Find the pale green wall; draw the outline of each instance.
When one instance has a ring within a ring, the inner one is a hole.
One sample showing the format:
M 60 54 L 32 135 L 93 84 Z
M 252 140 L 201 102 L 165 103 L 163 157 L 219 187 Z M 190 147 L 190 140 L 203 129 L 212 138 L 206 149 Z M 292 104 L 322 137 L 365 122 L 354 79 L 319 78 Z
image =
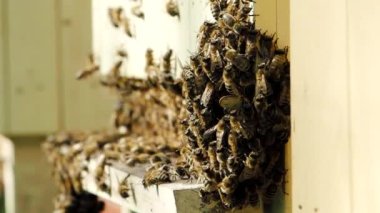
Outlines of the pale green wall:
M 85 64 L 86 55 L 91 51 L 91 1 L 60 0 L 56 1 L 38 0 L 34 1 L 12 0 L 0 0 L 1 13 L 0 42 L 0 132 L 16 135 L 38 135 L 62 129 L 98 129 L 108 127 L 110 114 L 113 106 L 113 96 L 100 86 L 95 79 L 83 82 L 75 81 L 75 72 Z

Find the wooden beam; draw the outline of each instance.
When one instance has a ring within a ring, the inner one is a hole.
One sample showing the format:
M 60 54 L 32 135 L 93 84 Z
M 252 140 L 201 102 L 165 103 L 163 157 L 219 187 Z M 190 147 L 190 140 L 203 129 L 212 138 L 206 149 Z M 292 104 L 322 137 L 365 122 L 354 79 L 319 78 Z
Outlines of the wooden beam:
M 346 0 L 328 1 L 329 0 L 314 1 L 292 0 L 290 6 L 291 16 L 290 14 L 291 72 L 292 140 L 292 186 L 293 212 L 350 212 L 352 203 L 351 196 L 350 166 L 349 111 L 348 105 L 349 101 L 349 91 L 347 59 L 347 25 Z

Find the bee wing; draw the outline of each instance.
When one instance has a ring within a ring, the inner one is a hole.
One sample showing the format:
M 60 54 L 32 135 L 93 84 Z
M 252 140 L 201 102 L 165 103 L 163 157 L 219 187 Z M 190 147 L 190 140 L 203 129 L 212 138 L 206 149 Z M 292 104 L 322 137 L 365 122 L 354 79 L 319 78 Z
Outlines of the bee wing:
M 241 107 L 243 101 L 241 97 L 232 95 L 226 95 L 228 96 L 223 96 L 219 101 L 220 106 L 227 110 L 231 110 L 238 109 Z

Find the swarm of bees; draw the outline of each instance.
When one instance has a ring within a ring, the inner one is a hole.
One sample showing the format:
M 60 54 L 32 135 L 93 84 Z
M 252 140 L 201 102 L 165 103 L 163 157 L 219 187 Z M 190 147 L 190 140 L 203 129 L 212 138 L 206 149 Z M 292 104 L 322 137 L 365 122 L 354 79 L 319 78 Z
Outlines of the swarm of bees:
M 101 85 L 116 90 L 119 98 L 112 116 L 113 132 L 75 133 L 62 133 L 50 136 L 44 144 L 49 160 L 55 168 L 54 176 L 59 185 L 61 193 L 66 197 L 83 192 L 82 177 L 88 170 L 87 161 L 92 158 L 100 158 L 95 173 L 95 179 L 99 189 L 110 194 L 111 188 L 106 167 L 114 162 L 118 162 L 130 167 L 139 165 L 146 166 L 146 172 L 142 183 L 145 187 L 180 180 L 191 180 L 196 179 L 204 184 L 199 194 L 203 203 L 226 209 L 239 208 L 250 205 L 255 206 L 271 202 L 279 189 L 284 183 L 285 170 L 284 165 L 284 146 L 288 140 L 290 132 L 290 65 L 287 58 L 288 48 L 280 49 L 277 45 L 277 37 L 254 27 L 253 0 L 210 0 L 210 8 L 215 21 L 206 21 L 200 26 L 197 51 L 190 56 L 190 63 L 182 67 L 181 79 L 174 78 L 173 52 L 170 48 L 162 57 L 159 64 L 155 59 L 153 49 L 147 49 L 145 54 L 146 62 L 145 70 L 147 79 L 140 79 L 123 76 L 120 71 L 128 55 L 124 50 L 117 53 L 119 58 L 110 71 L 108 75 L 101 78 Z M 87 67 L 78 74 L 78 79 L 84 79 L 99 69 L 91 55 Z M 122 10 L 117 8 L 109 11 L 111 21 L 117 28 L 123 22 Z M 120 181 L 119 193 L 122 198 L 130 197 L 130 186 L 126 178 Z M 167 3 L 173 3 L 177 1 L 171 0 Z
M 205 21 L 201 27 L 198 36 L 198 49 L 190 58 L 190 63 L 183 67 L 182 77 L 183 81 L 183 93 L 188 117 L 182 122 L 187 138 L 187 152 L 188 158 L 192 159 L 190 167 L 204 181 L 204 187 L 200 190 L 200 195 L 203 201 L 208 202 L 212 200 L 219 202 L 226 208 L 236 208 L 248 205 L 256 206 L 262 203 L 270 203 L 274 197 L 279 187 L 283 184 L 285 172 L 283 158 L 284 145 L 288 140 L 290 132 L 290 116 L 289 93 L 290 83 L 289 62 L 287 58 L 288 48 L 278 49 L 276 35 L 270 35 L 255 28 L 254 15 L 252 11 L 253 1 L 233 0 L 210 0 L 210 6 L 215 22 Z
M 181 128 L 180 120 L 186 116 L 181 95 L 182 84 L 180 80 L 175 80 L 172 74 L 173 52 L 170 48 L 162 57 L 162 63 L 157 63 L 153 56 L 152 50 L 147 49 L 147 57 L 146 70 L 149 77 L 145 80 L 122 76 L 120 70 L 123 65 L 123 60 L 117 61 L 110 71 L 108 75 L 101 78 L 100 83 L 106 87 L 116 90 L 119 98 L 112 116 L 113 130 L 108 132 L 63 132 L 48 137 L 43 145 L 49 161 L 54 167 L 53 176 L 58 184 L 62 198 L 83 193 L 82 183 L 84 175 L 90 172 L 88 167 L 90 159 L 98 159 L 95 169 L 92 173 L 99 190 L 111 194 L 111 185 L 107 166 L 115 162 L 121 163 L 129 167 L 140 165 L 148 168 L 142 184 L 146 187 L 162 183 L 170 182 L 181 179 L 191 179 L 184 158 L 179 155 L 184 140 Z M 130 195 L 130 188 L 126 178 L 119 182 L 119 193 L 121 197 L 126 198 Z M 93 66 L 97 65 L 92 61 Z

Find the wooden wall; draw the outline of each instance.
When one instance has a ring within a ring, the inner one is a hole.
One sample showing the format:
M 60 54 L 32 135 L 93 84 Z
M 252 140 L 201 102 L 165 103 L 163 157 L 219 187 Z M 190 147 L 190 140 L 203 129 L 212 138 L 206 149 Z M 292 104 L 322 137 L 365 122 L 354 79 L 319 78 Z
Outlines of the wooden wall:
M 292 124 L 293 212 L 380 212 L 380 163 L 377 152 L 380 148 L 379 123 L 380 114 L 378 110 L 380 106 L 378 91 L 380 91 L 378 57 L 380 28 L 378 24 L 380 7 L 379 1 L 369 0 L 359 1 L 347 0 L 327 1 L 329 0 L 313 1 L 291 0 L 291 7 L 292 84 Z
M 0 1 L 0 53 L 0 130 L 5 130 L 6 128 L 6 124 L 5 120 L 6 120 L 5 116 L 6 112 L 6 105 L 4 104 L 6 101 L 6 96 L 5 98 L 6 90 L 6 81 L 5 83 L 6 75 L 6 71 L 5 73 L 6 68 L 5 59 L 6 39 L 6 35 L 5 31 L 6 27 L 5 22 L 6 13 L 5 6 L 7 6 Z
M 0 131 L 13 135 L 38 134 L 44 134 L 61 129 L 96 129 L 108 127 L 109 115 L 113 106 L 113 97 L 107 91 L 99 88 L 98 81 L 92 80 L 78 83 L 75 79 L 75 72 L 84 65 L 86 56 L 91 50 L 91 1 L 60 0 L 56 1 L 38 0 L 34 1 L 8 0 L 0 0 L 1 10 L 1 39 L 0 64 L 1 68 L 0 77 Z

